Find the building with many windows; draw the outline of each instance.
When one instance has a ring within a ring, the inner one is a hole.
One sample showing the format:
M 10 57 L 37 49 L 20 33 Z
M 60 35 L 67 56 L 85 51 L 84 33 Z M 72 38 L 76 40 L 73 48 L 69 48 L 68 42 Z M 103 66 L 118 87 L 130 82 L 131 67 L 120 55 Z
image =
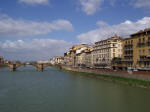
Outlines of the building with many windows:
M 130 38 L 124 39 L 123 43 L 123 47 L 122 64 L 123 68 L 127 68 L 126 69 L 129 67 L 132 68 L 136 68 L 140 70 L 141 68 L 141 70 L 145 70 L 150 69 L 150 29 L 144 29 L 146 30 L 142 30 L 134 34 L 132 34 Z
M 130 38 L 127 38 L 123 39 L 120 37 L 116 35 L 113 37 L 103 40 L 96 42 L 93 46 L 85 45 L 87 44 L 76 45 L 69 49 L 69 51 L 65 53 L 64 57 L 64 61 L 65 65 L 67 65 L 77 67 L 86 67 L 105 68 L 124 69 L 129 69 L 146 70 L 150 70 L 150 28 L 148 29 L 142 30 L 136 33 L 132 34 L 131 34 Z
M 82 44 L 80 45 L 75 45 L 70 48 L 68 52 L 64 53 L 64 64 L 70 66 L 77 66 L 79 61 L 77 55 L 78 54 L 83 50 L 87 48 L 87 45 L 86 44 Z
M 88 45 L 85 46 L 81 48 L 76 51 L 76 66 L 85 67 L 91 67 L 92 63 L 91 65 L 92 60 L 92 56 L 91 53 L 93 49 L 93 47 Z
M 111 63 L 112 59 L 116 57 L 120 57 L 121 59 L 122 53 L 122 38 L 116 35 L 113 37 L 109 38 L 105 40 L 101 40 L 101 41 L 95 43 L 92 54 L 93 60 L 92 59 L 93 63 L 92 61 L 94 67 L 111 67 Z
M 64 63 L 64 57 L 60 56 L 57 56 L 53 57 L 51 61 L 53 61 L 54 64 L 59 64 L 63 65 Z

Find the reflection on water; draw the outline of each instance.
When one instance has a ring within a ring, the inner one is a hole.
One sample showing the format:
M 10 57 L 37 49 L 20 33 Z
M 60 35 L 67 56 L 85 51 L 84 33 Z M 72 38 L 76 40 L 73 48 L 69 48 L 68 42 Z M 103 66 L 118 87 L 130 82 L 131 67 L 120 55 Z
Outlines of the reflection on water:
M 0 69 L 0 112 L 150 112 L 150 90 L 139 88 L 135 88 L 123 85 L 116 84 L 101 80 L 87 77 L 84 76 L 79 73 L 74 73 L 66 72 L 59 70 L 50 67 L 46 68 L 44 72 L 37 72 L 35 67 L 29 66 L 25 67 L 21 66 L 23 67 L 18 68 L 16 72 L 9 72 L 9 68 L 4 68 Z

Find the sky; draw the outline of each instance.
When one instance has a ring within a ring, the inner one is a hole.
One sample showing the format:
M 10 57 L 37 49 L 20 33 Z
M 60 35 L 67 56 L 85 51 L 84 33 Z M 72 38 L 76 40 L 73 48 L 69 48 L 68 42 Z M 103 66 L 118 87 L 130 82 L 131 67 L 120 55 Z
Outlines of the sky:
M 2 56 L 6 59 L 13 60 L 20 60 L 24 61 L 39 60 L 45 60 L 49 59 L 54 56 L 62 56 L 72 45 L 79 44 L 94 44 L 94 42 L 102 40 L 110 37 L 116 35 L 118 35 L 124 38 L 128 37 L 133 33 L 146 28 L 150 28 L 150 0 L 0 0 L 0 56 Z

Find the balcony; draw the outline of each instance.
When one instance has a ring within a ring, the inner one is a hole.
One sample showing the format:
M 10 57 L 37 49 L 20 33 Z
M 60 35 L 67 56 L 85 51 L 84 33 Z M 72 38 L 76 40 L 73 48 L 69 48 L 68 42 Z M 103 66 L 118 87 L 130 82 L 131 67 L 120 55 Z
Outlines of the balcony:
M 142 59 L 138 59 L 137 62 L 150 62 L 150 58 L 144 58 Z
M 133 56 L 133 54 L 124 54 L 124 56 Z
M 133 44 L 125 44 L 124 46 L 126 47 L 133 46 Z
M 123 59 L 124 62 L 133 62 L 133 59 Z
M 124 48 L 125 51 L 133 51 L 133 48 Z

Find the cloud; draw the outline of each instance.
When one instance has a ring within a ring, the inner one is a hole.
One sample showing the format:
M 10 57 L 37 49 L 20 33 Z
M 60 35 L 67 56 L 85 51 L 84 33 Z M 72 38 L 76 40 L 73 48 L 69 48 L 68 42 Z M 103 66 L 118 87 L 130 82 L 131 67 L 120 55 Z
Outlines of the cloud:
M 109 37 L 114 36 L 116 34 L 123 37 L 127 37 L 131 34 L 143 29 L 148 28 L 150 27 L 150 17 L 146 17 L 142 18 L 142 19 L 135 22 L 134 22 L 127 20 L 125 22 L 115 25 L 110 26 L 110 25 L 103 27 L 98 28 L 90 31 L 86 33 L 83 33 L 77 36 L 78 39 L 80 43 L 93 43 L 100 40 L 105 39 Z
M 100 27 L 107 27 L 108 25 L 108 24 L 102 21 L 98 21 L 96 24 Z
M 95 13 L 99 10 L 100 10 L 100 7 L 104 0 L 79 0 L 79 2 L 83 11 L 88 15 L 91 15 Z
M 135 1 L 134 5 L 136 8 L 147 7 L 145 8 L 150 8 L 150 0 L 133 0 Z
M 117 1 L 118 0 L 109 0 L 111 6 L 114 6 Z
M 19 0 L 20 3 L 24 3 L 32 5 L 38 4 L 36 5 L 45 5 L 49 4 L 49 0 Z
M 22 40 L 12 41 L 8 40 L 4 42 L 0 42 L 0 56 L 4 56 L 6 59 L 17 60 L 21 60 L 25 61 L 46 59 L 50 59 L 53 56 L 60 56 L 64 54 L 72 45 L 72 44 L 73 43 L 62 40 L 43 39 L 42 39 L 32 39 L 34 40 L 26 41 Z
M 73 29 L 73 27 L 71 23 L 67 20 L 65 20 L 61 19 L 50 22 L 45 22 L 29 21 L 23 20 L 21 19 L 17 20 L 13 19 L 10 17 L 9 16 L 0 14 L 0 37 L 4 37 L 5 36 L 9 37 L 10 35 L 10 37 L 14 36 L 19 37 L 29 36 L 36 35 L 42 35 L 51 33 L 53 31 L 61 30 L 72 31 Z

